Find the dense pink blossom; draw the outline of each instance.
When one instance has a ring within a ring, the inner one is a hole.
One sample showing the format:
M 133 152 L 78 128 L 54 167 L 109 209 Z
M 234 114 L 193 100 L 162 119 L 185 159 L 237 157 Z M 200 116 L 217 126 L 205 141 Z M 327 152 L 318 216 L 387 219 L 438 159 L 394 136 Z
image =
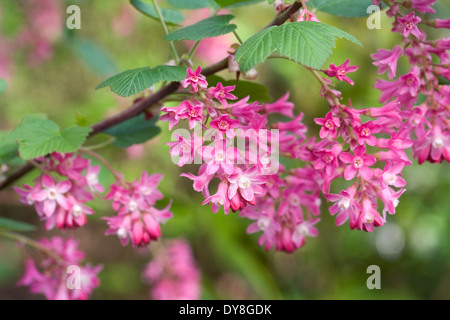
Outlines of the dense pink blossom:
M 161 237 L 161 231 L 160 224 L 164 223 L 174 215 L 170 211 L 170 204 L 161 210 L 154 207 L 157 200 L 161 200 L 164 197 L 157 187 L 162 178 L 161 174 L 148 175 L 145 171 L 141 176 L 139 180 L 135 180 L 131 183 L 125 186 L 119 182 L 112 185 L 110 190 L 106 196 L 106 199 L 113 200 L 113 209 L 119 212 L 117 216 L 102 218 L 108 222 L 109 229 L 104 233 L 107 235 L 117 235 L 123 245 L 127 245 L 131 241 L 132 245 L 139 247 L 145 246 Z
M 59 229 L 74 229 L 86 224 L 87 220 L 85 215 L 90 215 L 95 212 L 88 206 L 85 203 L 93 199 L 92 192 L 104 192 L 103 186 L 99 182 L 98 177 L 100 166 L 91 166 L 91 161 L 78 155 L 70 154 L 53 153 L 51 157 L 39 159 L 47 172 L 56 172 L 67 180 L 58 181 L 53 177 L 45 173 L 37 178 L 33 187 L 25 185 L 23 190 L 15 186 L 14 189 L 21 197 L 21 201 L 26 204 L 34 206 L 41 219 L 46 222 L 45 226 L 47 230 L 53 229 L 55 226 Z
M 199 270 L 196 265 L 192 251 L 187 241 L 178 239 L 168 241 L 156 254 L 150 263 L 146 267 L 143 274 L 144 279 L 151 285 L 150 295 L 155 300 L 196 300 L 200 299 L 201 289 L 201 275 Z
M 71 238 L 65 240 L 60 237 L 52 237 L 54 238 L 40 240 L 39 244 L 54 255 L 49 255 L 44 252 L 44 256 L 38 263 L 29 256 L 25 260 L 25 273 L 18 283 L 21 286 L 29 286 L 31 293 L 42 294 L 49 300 L 84 300 L 88 299 L 94 289 L 99 286 L 100 282 L 98 278 L 98 274 L 103 267 L 100 265 L 94 267 L 89 264 L 80 267 L 80 263 L 84 257 L 84 253 L 78 250 L 78 242 Z

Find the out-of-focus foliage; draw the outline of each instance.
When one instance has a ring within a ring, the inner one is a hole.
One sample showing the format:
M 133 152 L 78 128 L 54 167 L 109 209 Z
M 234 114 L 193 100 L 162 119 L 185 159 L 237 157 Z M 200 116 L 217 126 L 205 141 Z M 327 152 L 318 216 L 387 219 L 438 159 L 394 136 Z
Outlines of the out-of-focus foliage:
M 406 169 L 407 190 L 402 197 L 395 216 L 389 216 L 387 224 L 371 233 L 349 230 L 348 226 L 336 227 L 324 204 L 321 223 L 317 225 L 320 235 L 294 254 L 267 252 L 257 246 L 258 235 L 248 235 L 245 230 L 249 222 L 232 213 L 226 217 L 221 211 L 214 215 L 208 206 L 201 206 L 202 196 L 194 191 L 189 180 L 178 176 L 182 172 L 170 159 L 168 142 L 172 136 L 164 122 L 160 135 L 143 145 L 124 150 L 111 145 L 98 151 L 131 181 L 144 171 L 164 173 L 161 189 L 167 199 L 172 199 L 174 218 L 163 227 L 163 238 L 183 237 L 189 240 L 202 273 L 203 299 L 249 299 L 446 299 L 450 298 L 450 202 L 448 196 L 450 188 L 449 163 L 414 165 Z M 169 48 L 158 22 L 138 13 L 127 1 L 96 0 L 92 1 L 68 1 L 63 6 L 75 3 L 81 7 L 82 29 L 69 32 L 56 44 L 54 57 L 34 68 L 27 65 L 23 53 L 14 54 L 13 76 L 8 82 L 7 90 L 0 97 L 0 130 L 9 130 L 17 126 L 25 115 L 32 113 L 46 113 L 63 128 L 74 124 L 81 114 L 84 123 L 95 123 L 130 106 L 133 98 L 121 98 L 106 90 L 93 90 L 107 77 L 89 62 L 89 55 L 99 56 L 71 49 L 71 41 L 86 39 L 107 54 L 119 71 L 163 64 L 169 59 Z M 109 202 L 97 200 L 91 205 L 96 211 L 85 228 L 66 233 L 80 239 L 80 246 L 93 264 L 103 263 L 105 267 L 100 274 L 101 285 L 93 294 L 94 299 L 148 299 L 148 289 L 140 275 L 151 257 L 148 250 L 143 251 L 121 246 L 116 237 L 105 237 L 106 224 L 100 217 L 113 215 Z M 365 18 L 344 18 L 318 13 L 320 20 L 350 33 L 360 40 L 363 48 L 340 40 L 327 63 L 341 64 L 348 58 L 361 68 L 351 76 L 356 86 L 338 82 L 337 86 L 356 107 L 378 106 L 379 92 L 372 87 L 377 74 L 369 56 L 379 48 L 389 48 L 399 40 L 391 31 L 390 20 L 383 16 L 380 30 L 367 30 Z M 276 99 L 289 90 L 297 112 L 305 112 L 304 122 L 314 128 L 313 117 L 321 117 L 327 112 L 327 104 L 318 95 L 320 87 L 310 73 L 302 67 L 286 60 L 269 60 L 258 68 L 258 81 L 268 86 L 272 97 Z M 36 298 L 23 287 L 17 288 L 15 284 L 23 272 L 23 251 L 10 241 L 0 238 L 0 298 Z M 231 9 L 241 38 L 248 39 L 274 17 L 273 7 L 262 1 L 259 5 Z M 62 234 L 59 230 L 46 232 L 32 208 L 19 204 L 19 196 L 10 189 L 0 193 L 0 215 L 38 225 L 38 231 L 27 233 L 32 238 Z M 3 33 L 14 37 L 24 20 L 19 1 L 6 0 L 1 2 L 3 16 L 0 22 Z M 381 266 L 382 290 L 370 290 L 366 288 L 367 268 L 371 265 Z M 438 1 L 438 14 L 446 19 L 450 14 L 450 1 Z M 103 185 L 111 184 L 114 177 L 104 168 L 99 179 Z M 88 142 L 93 145 L 107 141 L 109 136 L 101 134 Z M 29 183 L 37 175 L 36 171 L 21 179 L 17 184 Z M 180 50 L 189 50 L 184 43 L 176 43 Z M 232 75 L 221 71 L 220 76 L 232 80 Z M 130 18 L 123 20 L 124 9 Z M 400 64 L 399 73 L 407 68 Z M 190 11 L 182 11 L 188 19 Z M 226 56 L 226 51 L 217 60 Z M 160 245 L 153 242 L 150 247 Z

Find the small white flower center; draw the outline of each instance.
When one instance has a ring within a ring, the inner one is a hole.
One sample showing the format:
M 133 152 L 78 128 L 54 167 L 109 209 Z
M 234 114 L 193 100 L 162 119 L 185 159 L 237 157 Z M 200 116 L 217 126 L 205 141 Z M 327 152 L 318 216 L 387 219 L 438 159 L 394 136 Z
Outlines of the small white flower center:
M 51 200 L 55 200 L 57 195 L 57 192 L 55 188 L 50 188 L 48 191 L 48 199 Z
M 369 223 L 369 224 L 374 222 L 374 218 L 372 214 L 367 214 L 365 218 L 365 223 Z
M 218 129 L 225 130 L 229 128 L 229 123 L 227 121 L 223 120 L 221 122 L 220 120 L 218 127 L 220 128 Z
M 220 151 L 215 154 L 215 158 L 217 162 L 222 162 L 225 158 L 225 154 L 222 152 Z
M 141 194 L 146 196 L 150 195 L 152 190 L 147 186 L 144 186 L 140 187 L 140 192 Z
M 76 204 L 75 206 L 74 204 L 72 211 L 74 216 L 78 217 L 78 216 L 82 215 L 82 209 L 80 205 Z
M 93 185 L 98 184 L 98 176 L 96 175 L 97 174 L 91 173 L 87 175 L 87 181 L 89 185 Z
M 350 204 L 350 198 L 343 198 L 339 201 L 338 206 L 343 210 L 345 210 L 349 208 Z
M 126 228 L 122 227 L 120 227 L 117 232 L 118 237 L 121 238 L 126 238 L 127 236 L 127 232 Z
M 243 176 L 242 175 L 239 179 L 239 187 L 242 188 L 246 188 L 250 187 L 251 183 L 251 182 L 247 177 Z
M 435 136 L 432 142 L 433 149 L 434 148 L 438 149 L 443 147 L 444 145 L 444 144 L 443 140 L 441 136 Z
M 363 160 L 359 157 L 355 157 L 354 161 L 352 162 L 354 162 L 354 166 L 355 168 L 359 168 L 363 166 Z
M 133 200 L 132 199 L 129 203 L 129 210 L 131 211 L 135 211 L 137 208 L 137 203 Z
M 329 120 L 328 119 L 325 123 L 325 127 L 330 130 L 334 129 L 335 127 L 335 125 L 333 121 Z
M 262 217 L 258 219 L 257 223 L 258 227 L 262 230 L 264 230 L 268 227 L 270 223 L 270 219 L 267 217 Z
M 290 205 L 295 206 L 299 206 L 300 204 L 300 200 L 298 196 L 294 194 L 291 194 L 289 197 L 289 201 Z

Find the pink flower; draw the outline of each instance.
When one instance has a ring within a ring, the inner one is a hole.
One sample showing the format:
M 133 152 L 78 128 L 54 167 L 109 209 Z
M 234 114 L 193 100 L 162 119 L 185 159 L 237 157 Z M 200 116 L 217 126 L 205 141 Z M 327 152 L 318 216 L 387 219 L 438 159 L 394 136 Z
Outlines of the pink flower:
M 87 206 L 80 203 L 70 194 L 67 198 L 68 209 L 67 210 L 61 207 L 57 208 L 55 213 L 46 221 L 46 230 L 51 230 L 55 225 L 59 229 L 74 229 L 83 226 L 87 223 L 86 215 L 90 215 L 95 214 L 93 210 Z
M 130 240 L 134 246 L 142 247 L 149 244 L 151 240 L 157 240 L 161 235 L 160 224 L 165 222 L 173 216 L 170 210 L 171 203 L 165 208 L 161 210 L 156 209 L 153 205 L 159 200 L 163 198 L 162 194 L 157 190 L 157 186 L 162 178 L 161 174 L 148 175 L 145 171 L 139 180 L 134 180 L 132 183 L 128 184 L 129 188 L 125 188 L 118 183 L 112 185 L 111 189 L 105 198 L 113 200 L 113 209 L 118 212 L 118 216 L 102 218 L 108 222 L 109 228 L 104 235 L 117 235 L 123 245 L 127 245 Z
M 423 13 L 435 13 L 435 10 L 432 8 L 430 7 L 437 1 L 435 0 L 412 0 L 411 5 L 411 7 Z
M 365 198 L 362 203 L 362 209 L 361 214 L 359 218 L 359 228 L 366 231 L 371 232 L 373 231 L 374 227 L 381 226 L 385 223 L 384 222 L 380 215 L 373 207 L 372 203 L 369 199 Z
M 384 169 L 382 173 L 382 182 L 386 185 L 391 185 L 397 188 L 401 188 L 405 186 L 406 185 L 406 181 L 400 176 L 399 175 L 403 169 L 405 165 L 403 162 L 394 163 L 390 161 L 387 161 Z
M 206 165 L 206 173 L 209 175 L 214 175 L 220 168 L 225 174 L 230 175 L 234 173 L 235 166 L 238 162 L 238 151 L 236 148 L 226 145 L 228 141 L 224 140 L 216 140 L 214 147 L 210 146 L 206 146 L 202 147 L 201 153 Z
M 186 138 L 182 136 L 175 133 L 173 137 L 179 140 L 177 141 L 169 142 L 165 143 L 171 147 L 169 152 L 172 158 L 172 161 L 176 161 L 179 167 L 181 167 L 188 163 L 188 164 L 197 163 L 195 158 L 197 149 L 203 146 L 203 138 L 193 134 Z M 175 158 L 178 157 L 178 160 Z
M 303 8 L 300 15 L 299 16 L 297 20 L 298 21 L 309 21 L 320 22 L 316 16 L 311 12 L 308 9 L 304 8 Z
M 350 217 L 350 228 L 353 229 L 357 226 L 358 222 L 357 219 L 359 215 L 360 208 L 358 203 L 355 200 L 356 190 L 354 186 L 350 186 L 347 190 L 343 190 L 338 193 L 340 194 L 325 194 L 324 196 L 328 201 L 337 202 L 329 208 L 330 215 L 334 215 L 337 214 L 336 219 L 336 226 L 340 226 L 346 222 Z
M 431 130 L 427 132 L 425 137 L 421 137 L 420 141 L 417 145 L 417 147 L 414 152 L 414 156 L 418 158 L 419 165 L 420 164 L 427 160 L 431 162 L 440 162 L 444 159 L 450 163 L 450 131 L 446 131 L 442 132 L 440 126 L 434 126 Z
M 320 222 L 320 218 L 316 218 L 311 220 L 306 220 L 302 222 L 296 226 L 292 236 L 292 240 L 296 247 L 297 248 L 301 248 L 305 243 L 305 238 L 306 236 L 311 237 L 316 237 L 318 234 L 318 230 L 313 226 L 319 222 Z
M 83 170 L 89 167 L 89 160 L 83 158 L 79 155 L 75 158 L 73 153 L 69 153 L 65 154 L 58 153 L 54 152 L 56 153 L 52 153 L 52 158 L 56 159 L 60 163 L 56 167 L 56 171 L 60 174 L 74 180 L 77 180 L 81 178 Z
M 450 19 L 443 20 L 439 19 L 435 19 L 434 26 L 436 28 L 443 28 L 450 29 Z
M 209 123 L 210 127 L 218 130 L 222 133 L 226 133 L 228 138 L 233 138 L 234 134 L 233 136 L 234 131 L 230 129 L 232 129 L 236 128 L 240 126 L 240 122 L 239 121 L 235 119 L 231 119 L 229 114 L 224 114 Z
M 378 73 L 381 74 L 388 71 L 388 75 L 389 79 L 393 79 L 396 75 L 397 64 L 399 57 L 403 54 L 403 50 L 400 46 L 395 46 L 393 50 L 378 49 L 377 53 L 371 55 L 372 59 L 375 60 L 374 65 L 378 67 Z
M 198 176 L 196 176 L 191 173 L 185 174 L 187 173 L 182 173 L 180 176 L 189 178 L 190 179 L 194 181 L 193 186 L 194 190 L 199 192 L 203 192 L 204 194 L 208 194 L 208 186 L 210 181 L 214 178 L 214 174 L 209 175 L 206 171 L 207 166 L 206 164 L 202 164 L 199 169 Z
M 416 16 L 414 12 L 412 12 L 406 16 L 402 17 L 399 17 L 397 20 L 400 24 L 401 31 L 402 35 L 406 38 L 411 34 L 412 34 L 417 37 L 420 38 L 422 34 L 421 30 L 417 28 L 417 23 L 421 22 L 421 18 Z
M 210 203 L 212 204 L 212 209 L 213 213 L 217 213 L 219 209 L 223 206 L 224 208 L 224 212 L 227 216 L 228 215 L 230 210 L 230 201 L 228 198 L 228 183 L 225 179 L 219 183 L 219 185 L 216 194 L 206 197 L 202 204 L 203 205 Z
M 264 109 L 267 114 L 277 113 L 280 114 L 284 115 L 290 118 L 294 118 L 294 116 L 293 111 L 295 106 L 292 102 L 288 102 L 289 96 L 289 92 L 288 92 L 284 95 L 280 98 L 280 99 L 273 103 L 269 104 L 264 104 Z
M 99 183 L 99 179 L 98 176 L 100 170 L 100 166 L 95 166 L 87 168 L 86 175 L 85 174 L 86 183 L 90 190 L 94 192 L 96 191 L 100 192 L 104 192 L 104 187 Z
M 143 275 L 146 280 L 151 286 L 151 295 L 154 300 L 196 300 L 200 298 L 201 283 L 200 282 L 200 273 L 197 267 L 189 244 L 184 240 L 170 240 L 167 245 L 156 254 L 154 259 L 147 265 Z
M 266 177 L 258 175 L 258 171 L 256 166 L 252 166 L 244 172 L 240 169 L 236 169 L 234 173 L 227 178 L 230 183 L 228 191 L 228 196 L 230 200 L 235 196 L 238 190 L 240 194 L 244 200 L 250 203 L 254 203 L 255 199 L 255 194 L 262 194 L 262 188 L 260 185 L 266 182 Z
M 374 124 L 372 120 L 368 122 L 363 124 L 362 125 L 355 128 L 355 132 L 357 133 L 357 138 L 358 144 L 363 145 L 366 143 L 371 146 L 376 146 L 377 142 L 376 136 L 372 135 L 378 133 L 381 131 L 381 127 Z
M 336 143 L 329 149 L 325 149 L 314 151 L 314 155 L 318 157 L 314 163 L 314 168 L 318 170 L 325 168 L 326 174 L 330 176 L 334 173 L 339 164 L 338 159 L 340 154 L 342 150 L 342 144 Z
M 277 238 L 277 234 L 281 231 L 281 226 L 278 221 L 278 217 L 273 207 L 271 200 L 267 200 L 267 201 L 262 208 L 255 207 L 251 206 L 247 206 L 241 211 L 240 216 L 248 218 L 255 221 L 247 227 L 247 233 L 253 233 L 257 232 L 262 231 L 263 233 L 259 239 L 258 243 L 261 247 L 264 244 L 265 250 L 269 250 L 275 243 Z
M 219 82 L 216 87 L 210 87 L 208 90 L 209 95 L 212 97 L 217 99 L 222 105 L 227 106 L 228 104 L 227 99 L 230 100 L 234 100 L 238 99 L 237 97 L 230 93 L 234 90 L 236 86 L 231 86 L 223 87 L 222 83 Z
M 344 173 L 344 177 L 346 180 L 350 180 L 354 178 L 357 172 L 359 172 L 362 178 L 366 180 L 371 180 L 373 175 L 372 170 L 368 167 L 373 165 L 376 161 L 375 157 L 370 155 L 366 155 L 366 150 L 365 146 L 357 146 L 354 151 L 354 156 L 347 152 L 343 152 L 338 156 L 343 163 L 350 164 L 345 167 Z
M 161 121 L 168 121 L 169 123 L 169 130 L 172 130 L 174 126 L 176 126 L 181 118 L 180 117 L 179 115 L 180 111 L 184 111 L 184 109 L 177 107 L 163 107 L 162 109 L 161 107 L 161 112 L 166 112 L 166 113 L 160 116 L 159 119 Z
M 32 258 L 28 257 L 25 262 L 25 275 L 19 280 L 18 285 L 23 286 L 30 286 L 30 293 L 41 293 L 49 300 L 83 300 L 88 299 L 94 289 L 99 286 L 98 273 L 103 269 L 101 265 L 94 267 L 89 264 L 85 266 L 80 266 L 80 262 L 84 257 L 84 253 L 78 250 L 78 242 L 70 238 L 65 240 L 59 237 L 54 237 L 50 239 L 42 239 L 38 242 L 42 247 L 55 255 L 45 255 L 37 264 Z M 68 268 L 71 266 L 77 266 L 79 270 Z M 58 261 L 53 257 L 58 257 Z M 74 288 L 69 288 L 70 284 Z
M 359 66 L 349 66 L 350 62 L 348 58 L 343 64 L 337 67 L 332 63 L 329 68 L 329 69 L 325 70 L 325 74 L 326 74 L 330 77 L 335 77 L 340 81 L 345 81 L 350 84 L 354 86 L 354 82 L 351 79 L 346 76 L 347 73 L 354 72 L 358 70 Z
M 163 199 L 163 194 L 157 189 L 158 185 L 163 178 L 163 174 L 153 174 L 149 176 L 147 172 L 143 172 L 139 181 L 134 181 L 132 185 L 136 193 L 138 193 L 142 199 L 144 199 L 147 204 L 151 206 L 155 204 L 157 200 Z
M 70 181 L 62 181 L 56 184 L 51 177 L 47 175 L 43 175 L 41 179 L 41 183 L 43 187 L 42 190 L 32 194 L 31 198 L 36 201 L 43 202 L 43 210 L 47 218 L 49 217 L 56 211 L 57 204 L 67 210 L 68 206 L 65 195 L 70 189 L 72 185 Z
M 322 125 L 322 127 L 319 134 L 320 138 L 323 139 L 328 136 L 332 139 L 336 139 L 337 135 L 337 131 L 340 126 L 340 122 L 339 118 L 337 118 L 333 117 L 332 113 L 328 112 L 325 117 L 326 118 L 316 118 L 315 117 L 314 122 L 319 125 Z
M 178 115 L 180 119 L 189 119 L 189 129 L 193 129 L 197 122 L 199 122 L 203 121 L 203 108 L 201 104 L 197 104 L 193 105 L 189 101 L 185 100 L 180 104 L 179 108 L 182 108 L 182 110 Z
M 201 74 L 201 67 L 199 66 L 196 70 L 195 72 L 190 68 L 187 69 L 187 76 L 185 80 L 183 80 L 182 85 L 185 89 L 186 88 L 191 85 L 191 93 L 199 92 L 198 91 L 200 87 L 200 90 L 206 90 L 208 85 L 207 80 L 206 82 L 206 77 Z
M 306 133 L 307 132 L 307 128 L 305 124 L 302 122 L 304 115 L 303 113 L 299 113 L 297 117 L 296 117 L 292 120 L 288 122 L 278 122 L 277 124 L 277 128 L 281 131 L 289 131 L 295 134 L 304 139 L 306 138 L 305 132 Z

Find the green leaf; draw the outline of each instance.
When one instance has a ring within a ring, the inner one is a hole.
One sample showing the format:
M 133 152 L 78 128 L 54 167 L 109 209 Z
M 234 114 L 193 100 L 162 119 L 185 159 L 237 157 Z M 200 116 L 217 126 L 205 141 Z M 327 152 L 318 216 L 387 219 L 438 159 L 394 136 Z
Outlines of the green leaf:
M 268 4 L 270 5 L 274 3 L 275 0 L 268 0 Z
M 330 55 L 335 45 L 336 38 L 344 38 L 360 45 L 362 44 L 353 36 L 337 28 L 323 23 L 308 21 L 303 21 L 286 24 L 281 26 L 274 26 L 263 30 L 253 36 L 243 43 L 238 49 L 235 56 L 236 61 L 238 62 L 242 71 L 246 72 L 258 64 L 266 60 L 271 54 L 275 53 L 311 68 L 319 69 L 323 66 Z
M 241 6 L 250 5 L 260 2 L 265 1 L 263 0 L 214 0 L 217 4 L 223 8 L 227 7 L 229 8 Z
M 249 81 L 233 80 L 227 80 L 215 75 L 207 77 L 207 79 L 209 86 L 216 86 L 220 81 L 223 86 L 236 86 L 235 90 L 231 93 L 240 99 L 242 99 L 249 96 L 249 102 L 255 102 L 253 101 L 264 102 L 268 102 L 273 100 L 269 95 L 269 91 L 267 87 L 258 83 Z
M 95 73 L 101 76 L 108 76 L 117 72 L 116 66 L 106 51 L 97 44 L 89 40 L 85 39 L 70 38 L 68 41 L 68 45 L 71 50 Z
M 251 37 L 240 46 L 236 52 L 235 59 L 239 64 L 242 71 L 246 72 L 258 64 L 264 61 L 275 51 L 277 47 L 276 43 L 277 39 L 275 39 L 276 35 L 274 31 L 278 30 L 276 26 L 272 26 L 261 31 L 257 33 Z
M 150 120 L 146 120 L 143 114 L 138 117 L 133 118 L 109 129 L 104 132 L 116 138 L 114 142 L 114 146 L 121 148 L 126 148 L 131 146 L 137 144 L 143 143 L 149 140 L 158 135 L 162 130 L 154 124 L 158 121 L 158 118 L 156 117 Z
M 4 93 L 7 87 L 7 85 L 6 81 L 0 78 L 0 94 Z
M 124 97 L 128 97 L 143 91 L 143 90 L 147 89 L 161 81 L 182 81 L 186 76 L 186 68 L 179 66 L 174 66 L 162 65 L 154 68 L 146 67 L 128 70 L 120 73 L 104 81 L 95 88 L 98 89 L 109 86 L 112 91 L 118 95 Z
M 53 121 L 34 115 L 28 115 L 23 119 L 21 124 L 11 133 L 10 138 L 18 141 L 19 145 L 19 153 L 21 158 L 25 160 L 33 159 L 39 157 L 44 156 L 54 151 L 64 153 L 69 153 L 77 151 L 79 147 L 83 144 L 92 128 L 75 126 L 69 127 L 61 131 L 58 125 Z
M 231 15 L 218 15 L 200 21 L 194 24 L 177 30 L 173 32 L 168 34 L 165 38 L 165 40 L 173 41 L 176 40 L 191 40 L 196 41 L 201 40 L 205 38 L 215 37 L 229 33 L 235 30 L 237 26 L 233 24 L 229 24 L 230 20 L 231 20 L 235 17 Z
M 183 0 L 168 0 L 168 3 L 177 8 L 182 9 L 197 9 L 211 7 L 216 7 L 214 0 L 187 0 L 189 1 Z
M 161 13 L 166 24 L 171 25 L 177 25 L 181 24 L 184 20 L 184 15 L 180 12 L 176 10 L 172 9 L 162 8 Z M 131 0 L 130 3 L 139 11 L 145 15 L 151 18 L 155 19 L 159 21 L 159 17 L 155 8 L 152 4 L 140 1 L 141 0 Z
M 368 7 L 372 5 L 372 0 L 310 0 L 307 4 L 321 11 L 331 14 L 340 16 L 351 17 L 365 17 L 370 16 L 371 12 L 367 13 Z
M 18 156 L 18 146 L 17 142 L 10 138 L 10 132 L 2 131 L 0 133 L 0 164 L 13 165 L 21 165 L 25 162 Z
M 14 231 L 23 231 L 21 232 L 28 231 L 32 231 L 36 229 L 36 227 L 30 224 L 2 217 L 0 217 L 0 228 L 2 228 Z

